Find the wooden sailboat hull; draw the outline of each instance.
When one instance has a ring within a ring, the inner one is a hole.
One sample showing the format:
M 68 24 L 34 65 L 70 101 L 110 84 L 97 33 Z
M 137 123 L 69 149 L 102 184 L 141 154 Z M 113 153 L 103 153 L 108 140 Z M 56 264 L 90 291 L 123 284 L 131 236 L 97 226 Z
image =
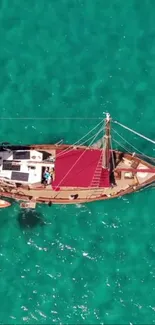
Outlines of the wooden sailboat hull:
M 154 182 L 155 182 L 155 174 L 153 170 L 153 165 L 133 155 L 114 150 L 113 152 L 116 156 L 123 157 L 116 167 L 114 174 L 115 179 L 116 183 L 114 187 L 112 184 L 109 188 L 101 187 L 79 187 L 71 186 L 62 187 L 58 190 L 52 189 L 51 186 L 44 188 L 44 186 L 40 184 L 32 187 L 24 186 L 17 188 L 0 184 L 0 195 L 5 198 L 12 198 L 19 201 L 34 202 L 42 204 L 76 204 L 85 203 L 110 199 L 120 197 L 127 194 L 135 192 Z M 72 149 L 73 152 L 82 149 L 93 150 L 93 147 L 79 146 L 75 147 L 71 145 L 46 145 L 41 145 L 13 146 L 9 146 L 10 150 L 28 150 L 32 149 L 37 150 L 42 150 L 50 152 L 53 150 L 62 150 L 66 149 L 68 150 Z M 151 170 L 152 168 L 152 172 L 148 172 L 142 174 L 139 169 L 137 173 L 135 168 L 141 169 L 145 168 Z M 134 170 L 133 175 L 131 172 L 131 168 L 135 169 Z M 117 174 L 117 167 L 120 170 Z M 97 149 L 101 151 L 102 153 L 102 149 Z M 7 206 L 10 206 L 9 202 Z M 122 172 L 120 171 L 122 167 Z M 124 167 L 125 171 L 123 171 Z

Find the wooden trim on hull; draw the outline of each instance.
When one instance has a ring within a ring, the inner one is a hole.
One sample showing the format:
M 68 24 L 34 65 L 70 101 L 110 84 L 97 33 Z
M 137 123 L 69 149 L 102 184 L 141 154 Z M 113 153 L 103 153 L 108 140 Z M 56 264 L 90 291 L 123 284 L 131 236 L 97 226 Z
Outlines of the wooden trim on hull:
M 131 187 L 123 191 L 121 191 L 115 195 L 111 196 L 101 195 L 101 196 L 91 199 L 92 198 L 88 199 L 87 198 L 83 199 L 69 200 L 63 199 L 53 199 L 40 197 L 35 200 L 36 203 L 44 204 L 48 204 L 50 202 L 53 204 L 76 204 L 93 202 L 98 201 L 106 200 L 124 196 L 124 195 L 133 193 L 138 191 L 143 188 L 144 188 L 148 185 L 151 185 L 154 181 L 155 183 L 155 176 L 153 176 L 153 177 L 148 180 L 150 181 L 145 182 L 141 185 L 140 185 L 133 187 L 135 188 Z M 18 194 L 14 194 L 6 192 L 0 192 L 0 196 L 4 198 L 11 198 L 18 201 L 30 201 L 30 196 L 22 195 Z

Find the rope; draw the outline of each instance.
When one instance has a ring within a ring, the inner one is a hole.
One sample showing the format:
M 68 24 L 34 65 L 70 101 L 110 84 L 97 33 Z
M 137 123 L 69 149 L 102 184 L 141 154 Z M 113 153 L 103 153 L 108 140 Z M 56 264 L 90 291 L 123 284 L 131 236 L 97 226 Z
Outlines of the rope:
M 150 138 L 147 137 L 131 129 L 116 121 L 112 121 L 115 123 L 123 127 L 123 128 L 128 130 L 129 131 L 130 131 L 135 134 L 142 138 L 143 138 L 148 141 L 154 144 L 155 144 L 155 141 L 150 139 Z
M 85 117 L 0 117 L 0 120 L 103 120 L 103 117 L 91 117 L 93 118 Z
M 100 132 L 99 130 L 98 132 L 94 137 L 94 138 L 89 145 L 82 153 L 78 159 L 76 161 L 65 175 L 61 180 L 57 186 L 56 187 L 56 188 L 60 188 L 59 187 L 71 171 L 75 166 L 77 163 L 82 157 L 94 141 Z
M 65 149 L 61 152 L 57 154 L 57 157 L 60 157 L 66 154 L 67 153 L 71 152 L 76 148 L 67 148 Z M 92 136 L 80 144 L 78 145 L 80 146 L 84 145 L 84 144 L 94 138 L 94 135 Z M 102 129 L 101 127 L 100 132 L 103 132 L 103 128 Z
M 120 146 L 126 151 L 132 155 L 133 153 L 127 150 L 129 149 L 126 148 L 117 141 L 114 139 L 112 140 L 115 142 Z
M 103 117 L 80 117 L 82 116 L 74 117 L 19 117 L 15 116 L 17 117 L 0 117 L 0 120 L 103 120 Z M 102 113 L 105 115 L 107 115 L 107 113 L 105 112 Z
M 123 138 L 121 139 L 130 145 L 130 146 L 144 156 L 144 157 L 149 158 L 153 163 L 155 159 L 146 155 L 134 146 L 124 138 L 114 129 L 112 129 L 114 132 L 115 133 L 121 138 Z
M 92 136 L 91 137 L 87 139 L 83 142 L 80 144 L 78 144 L 82 146 L 83 145 L 93 138 L 94 138 L 94 135 Z M 102 129 L 101 127 L 100 132 L 103 132 L 103 128 Z
M 73 146 L 77 145 L 80 141 L 86 137 L 93 131 L 102 123 L 103 123 L 103 118 L 102 121 L 101 121 L 92 129 L 86 134 L 84 136 L 74 143 L 73 142 Z M 56 156 L 59 157 L 67 152 L 74 150 L 71 148 L 68 149 L 67 147 L 63 152 L 61 152 Z M 86 140 L 82 143 L 84 143 L 89 140 Z M 100 131 L 101 133 L 101 128 Z

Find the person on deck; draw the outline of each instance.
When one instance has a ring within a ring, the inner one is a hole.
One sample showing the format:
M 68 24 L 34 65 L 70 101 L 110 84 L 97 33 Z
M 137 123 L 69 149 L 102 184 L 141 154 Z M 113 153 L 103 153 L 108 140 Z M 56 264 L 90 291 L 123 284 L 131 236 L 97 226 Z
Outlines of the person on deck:
M 55 178 L 55 169 L 53 167 L 50 171 L 51 180 L 54 180 Z
M 46 168 L 43 176 L 44 176 L 44 181 L 45 179 L 46 184 L 50 184 L 51 180 L 51 176 L 49 171 L 48 168 Z

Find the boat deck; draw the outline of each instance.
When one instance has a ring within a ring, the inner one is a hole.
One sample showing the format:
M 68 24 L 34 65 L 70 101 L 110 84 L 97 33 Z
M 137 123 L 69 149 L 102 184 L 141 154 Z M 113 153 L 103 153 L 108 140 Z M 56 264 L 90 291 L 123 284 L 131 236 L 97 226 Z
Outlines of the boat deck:
M 155 176 L 154 173 L 135 172 L 127 171 L 128 168 L 132 168 L 137 169 L 143 168 L 154 167 L 153 166 L 143 161 L 128 154 L 124 154 L 121 160 L 116 159 L 117 165 L 113 175 L 110 187 L 98 187 L 100 186 L 92 187 L 91 186 L 85 187 L 81 187 L 63 186 L 54 189 L 51 184 L 46 186 L 40 182 L 35 184 L 23 185 L 19 187 L 6 187 L 1 185 L 0 190 L 0 195 L 7 197 L 12 197 L 19 200 L 32 200 L 38 202 L 42 202 L 49 203 L 49 202 L 61 204 L 62 203 L 79 203 L 92 201 L 97 200 L 101 200 L 124 195 L 124 194 L 132 192 L 155 180 Z M 47 151 L 49 153 L 55 155 L 55 151 L 49 148 Z M 126 171 L 119 171 L 125 167 Z

